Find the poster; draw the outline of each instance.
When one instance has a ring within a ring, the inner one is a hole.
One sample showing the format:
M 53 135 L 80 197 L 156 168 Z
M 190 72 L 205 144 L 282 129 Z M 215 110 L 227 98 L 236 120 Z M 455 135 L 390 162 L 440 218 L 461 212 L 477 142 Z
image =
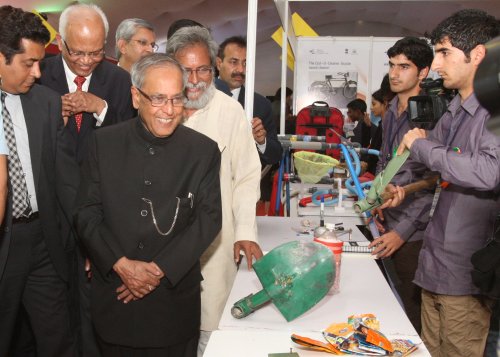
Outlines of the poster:
M 388 70 L 388 60 L 386 52 L 399 38 L 347 37 L 299 37 L 298 42 L 295 71 L 294 106 L 294 113 L 316 101 L 325 101 L 332 107 L 339 108 L 345 116 L 347 109 L 347 104 L 356 98 L 360 98 L 366 101 L 369 108 L 371 100 L 371 93 L 378 88 L 383 77 Z

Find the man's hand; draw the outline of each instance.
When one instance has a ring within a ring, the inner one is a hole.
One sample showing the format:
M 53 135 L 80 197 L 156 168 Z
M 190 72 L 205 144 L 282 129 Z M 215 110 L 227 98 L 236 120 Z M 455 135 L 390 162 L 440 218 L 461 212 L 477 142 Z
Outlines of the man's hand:
M 80 91 L 75 92 L 66 94 L 62 96 L 62 115 L 63 117 L 85 112 L 90 113 L 94 113 L 98 115 L 102 112 L 106 105 L 104 100 L 98 97 L 91 93 Z
M 126 304 L 131 301 L 135 301 L 139 299 L 133 295 L 131 291 L 127 288 L 125 284 L 122 284 L 121 286 L 116 289 L 116 291 L 118 295 L 117 299 L 120 300 L 122 300 L 124 304 Z
M 369 248 L 375 247 L 371 254 L 376 255 L 378 259 L 386 258 L 389 257 L 397 251 L 405 242 L 400 238 L 399 234 L 394 231 L 389 232 L 384 234 L 380 237 L 374 240 L 370 243 Z
M 258 244 L 252 241 L 242 240 L 243 241 L 238 241 L 234 243 L 234 259 L 237 264 L 240 260 L 240 250 L 243 250 L 246 257 L 248 269 L 251 270 L 253 262 L 253 256 L 257 260 L 261 258 L 263 254 Z
M 390 193 L 394 196 L 390 199 L 386 200 L 380 207 L 378 207 L 379 211 L 377 212 L 380 214 L 382 210 L 389 207 L 393 208 L 399 206 L 404 200 L 405 196 L 405 192 L 403 188 L 399 186 L 395 186 L 391 184 L 388 184 L 385 189 L 385 192 Z M 382 221 L 383 219 L 383 214 L 382 216 Z
M 399 146 L 397 151 L 397 155 L 401 155 L 404 151 L 406 149 L 410 150 L 413 143 L 416 139 L 426 138 L 427 135 L 425 130 L 417 128 L 414 128 L 406 133 L 403 138 Z
M 155 289 L 160 283 L 160 279 L 163 278 L 164 274 L 158 266 L 153 262 L 148 263 L 146 262 L 134 260 L 130 260 L 125 257 L 121 257 L 115 264 L 113 268 L 120 277 L 125 286 L 126 286 L 135 297 L 139 298 L 143 297 Z
M 384 217 L 383 210 L 378 207 L 371 211 L 372 218 L 375 223 L 377 228 L 380 233 L 385 233 L 385 228 L 381 222 L 382 222 L 386 219 Z
M 267 133 L 264 127 L 260 118 L 256 117 L 252 119 L 252 132 L 254 139 L 258 144 L 263 145 L 265 142 Z
M 371 122 L 369 113 L 366 113 L 365 111 L 364 115 L 363 120 L 366 126 L 371 127 L 372 123 Z
M 90 280 L 92 277 L 91 265 L 90 260 L 89 258 L 85 258 L 85 263 L 84 267 L 87 278 L 88 279 Z

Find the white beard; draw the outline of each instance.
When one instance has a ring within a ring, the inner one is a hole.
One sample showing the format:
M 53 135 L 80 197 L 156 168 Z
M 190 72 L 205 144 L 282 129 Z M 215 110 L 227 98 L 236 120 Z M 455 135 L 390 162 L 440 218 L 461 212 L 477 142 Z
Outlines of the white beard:
M 191 99 L 188 94 L 187 101 L 183 107 L 190 109 L 200 109 L 205 107 L 213 97 L 215 94 L 216 88 L 213 81 L 207 86 L 206 82 L 200 82 L 195 85 L 188 82 L 186 88 L 192 88 L 203 89 L 202 93 L 201 93 L 197 99 Z

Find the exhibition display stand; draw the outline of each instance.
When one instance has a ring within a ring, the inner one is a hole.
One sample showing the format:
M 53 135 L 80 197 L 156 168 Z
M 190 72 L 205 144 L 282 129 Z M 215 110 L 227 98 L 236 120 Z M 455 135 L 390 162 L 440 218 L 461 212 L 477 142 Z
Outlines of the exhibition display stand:
M 241 263 L 219 325 L 219 330 L 213 332 L 203 357 L 265 357 L 273 353 L 287 353 L 293 350 L 302 357 L 325 356 L 330 354 L 307 350 L 293 343 L 290 337 L 292 333 L 323 341 L 321 331 L 333 323 L 346 322 L 349 315 L 371 313 L 376 315 L 380 322 L 380 329 L 389 338 L 409 339 L 418 345 L 418 350 L 410 355 L 417 357 L 430 356 L 427 350 L 399 304 L 372 256 L 366 253 L 343 253 L 339 293 L 327 296 L 311 309 L 291 322 L 287 322 L 274 305 L 269 303 L 243 319 L 236 319 L 231 314 L 231 309 L 234 303 L 244 297 L 263 289 L 254 271 L 249 271 L 244 259 Z M 258 217 L 259 244 L 265 253 L 282 244 L 295 240 L 309 242 L 313 240 L 313 234 L 299 234 L 295 228 L 303 228 L 303 219 L 319 222 L 318 206 L 299 210 L 297 200 L 291 205 L 296 207 L 290 218 L 278 217 Z M 248 0 L 249 17 L 247 32 L 250 36 L 247 49 L 247 74 L 246 109 L 247 117 L 251 119 L 255 66 L 255 40 L 253 36 L 256 30 L 257 0 Z M 339 236 L 343 240 L 366 241 L 358 226 L 367 223 L 346 203 L 343 210 L 339 212 L 332 211 L 333 207 L 325 209 L 325 220 L 327 224 L 342 223 L 345 230 L 352 229 L 352 234 Z M 282 88 L 286 88 L 286 74 L 287 42 L 291 46 L 292 52 L 297 53 L 297 41 L 291 28 L 290 13 L 287 0 L 274 0 L 286 34 L 283 38 L 282 49 Z M 335 80 L 333 75 L 331 79 L 326 76 L 337 70 L 335 63 L 325 63 L 329 68 L 322 69 L 318 78 L 310 78 L 312 90 L 316 88 L 319 80 Z M 283 89 L 281 100 L 281 126 L 284 131 L 285 93 Z M 366 84 L 365 95 L 371 92 L 371 86 Z M 340 94 L 347 98 L 352 95 L 341 90 Z M 371 81 L 371 63 L 368 72 Z M 354 54 L 352 50 L 359 50 L 349 48 L 349 53 Z M 358 86 L 359 75 L 355 81 Z

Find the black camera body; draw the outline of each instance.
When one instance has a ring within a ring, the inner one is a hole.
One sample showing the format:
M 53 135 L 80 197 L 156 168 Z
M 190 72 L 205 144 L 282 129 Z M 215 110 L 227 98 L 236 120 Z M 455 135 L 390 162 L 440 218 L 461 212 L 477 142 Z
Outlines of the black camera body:
M 491 119 L 487 123 L 487 128 L 498 136 L 500 136 L 500 59 L 500 36 L 499 36 L 485 44 L 487 51 L 486 56 L 479 66 L 474 79 L 474 89 L 477 97 L 482 106 L 488 110 L 491 115 Z
M 420 84 L 422 91 L 422 95 L 414 96 L 409 98 L 408 103 L 409 121 L 411 127 L 416 127 L 427 130 L 432 130 L 438 121 L 446 111 L 449 103 L 456 93 L 451 90 L 444 88 L 442 79 L 433 80 L 429 78 L 425 78 Z

